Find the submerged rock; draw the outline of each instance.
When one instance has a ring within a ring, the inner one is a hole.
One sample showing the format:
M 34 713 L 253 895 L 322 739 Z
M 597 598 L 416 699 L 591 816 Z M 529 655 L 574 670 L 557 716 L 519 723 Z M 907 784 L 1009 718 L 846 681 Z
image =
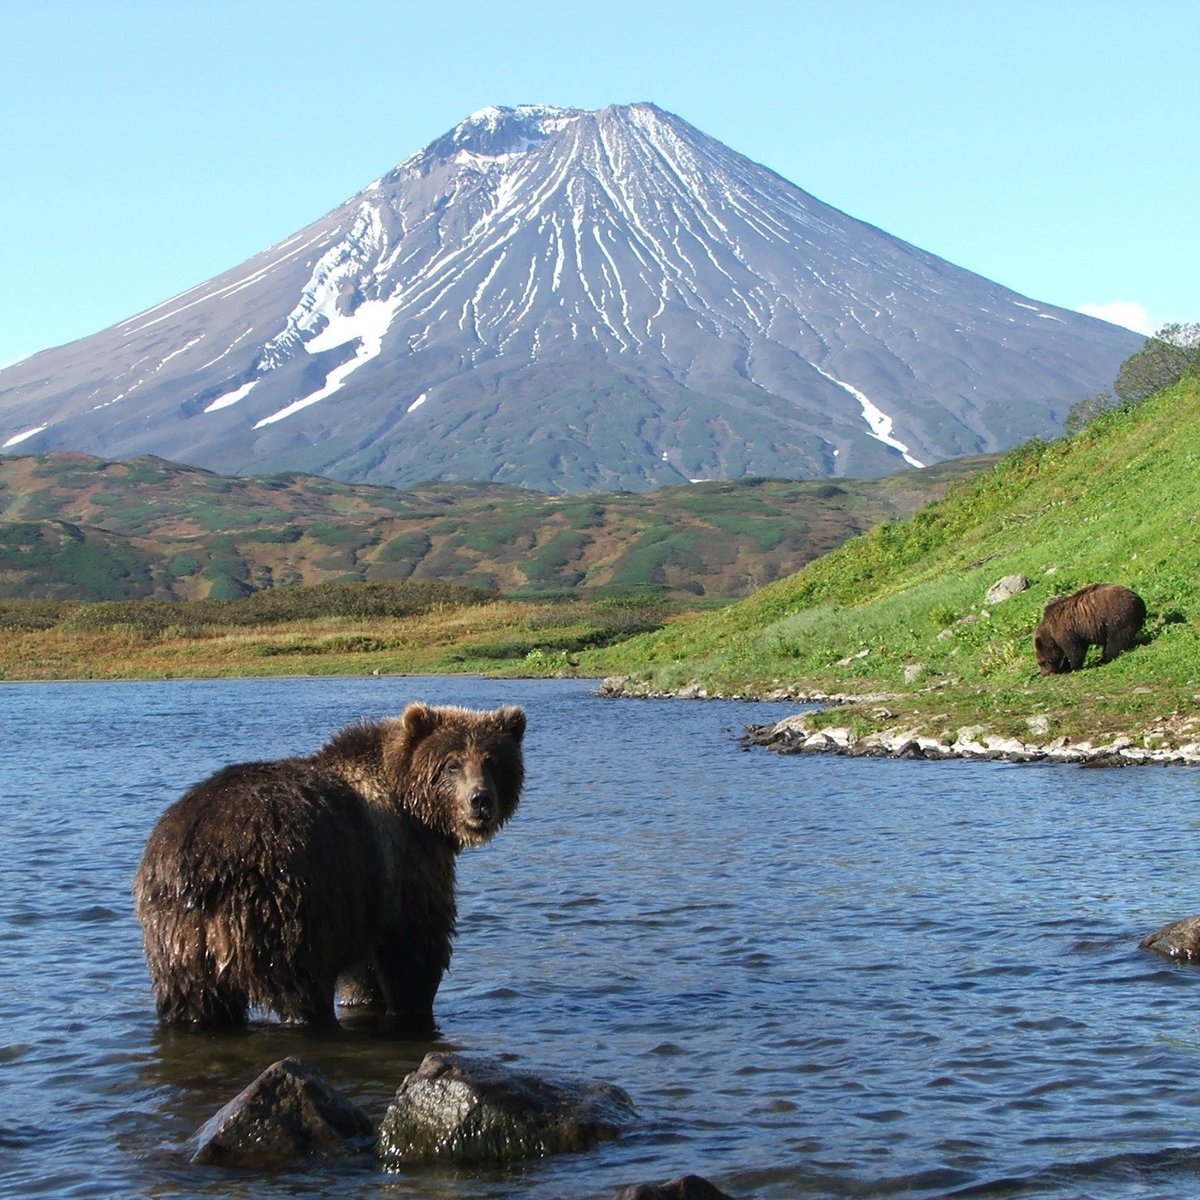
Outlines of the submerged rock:
M 695 1175 L 685 1175 L 662 1183 L 629 1185 L 617 1192 L 612 1200 L 734 1200 L 706 1179 Z
M 580 1081 L 551 1082 L 528 1073 L 514 1071 L 491 1059 L 436 1052 L 427 1055 L 417 1070 L 406 1076 L 385 1116 L 378 1137 L 377 1152 L 386 1165 L 447 1160 L 459 1162 L 497 1162 L 561 1152 L 580 1151 L 616 1136 L 636 1119 L 631 1099 L 622 1089 L 602 1082 Z
M 372 1123 L 364 1112 L 328 1084 L 318 1070 L 293 1056 L 270 1065 L 245 1089 L 207 1121 L 185 1146 L 190 1162 L 240 1166 L 282 1166 L 300 1157 L 369 1149 Z
M 1140 948 L 1150 950 L 1175 960 L 1187 962 L 1200 962 L 1200 915 L 1172 922 L 1143 938 L 1139 944 Z

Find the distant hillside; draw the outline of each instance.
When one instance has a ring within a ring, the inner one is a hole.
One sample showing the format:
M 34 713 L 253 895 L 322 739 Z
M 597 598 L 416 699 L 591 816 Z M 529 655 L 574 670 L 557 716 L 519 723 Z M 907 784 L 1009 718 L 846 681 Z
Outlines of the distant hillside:
M 764 586 L 880 522 L 909 514 L 944 492 L 952 479 L 985 468 L 991 459 L 965 459 L 880 480 L 792 482 L 753 480 L 682 485 L 643 495 L 619 492 L 560 498 L 502 485 L 429 484 L 404 491 L 295 474 L 233 478 L 147 456 L 119 463 L 70 452 L 0 458 L 0 597 L 85 600 L 233 598 L 276 586 L 365 580 L 457 583 L 515 595 L 535 595 L 575 590 L 650 591 L 676 596 L 736 597 Z
M 1127 734 L 1148 744 L 1200 737 L 1200 382 L 1194 375 L 1134 407 L 1108 411 L 1072 439 L 1028 443 L 905 522 L 888 522 L 741 602 L 603 651 L 579 656 L 581 673 L 628 675 L 631 689 L 676 690 L 697 683 L 714 693 L 793 691 L 877 697 L 828 718 L 864 730 L 898 725 L 954 737 L 957 722 L 978 722 L 1001 735 L 1052 740 L 1056 733 Z M 1031 634 L 1048 600 L 1096 580 L 1126 584 L 1144 596 L 1150 611 L 1142 644 L 1107 665 L 1049 679 L 1036 674 Z M 984 604 L 986 590 L 1002 576 L 1020 573 L 1031 581 L 1030 589 L 1000 604 Z

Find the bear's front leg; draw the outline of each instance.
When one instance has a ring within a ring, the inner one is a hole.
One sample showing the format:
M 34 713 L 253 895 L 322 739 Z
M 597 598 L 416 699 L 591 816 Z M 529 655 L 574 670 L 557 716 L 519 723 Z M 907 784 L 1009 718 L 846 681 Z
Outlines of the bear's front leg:
M 1070 633 L 1059 640 L 1070 671 L 1079 671 L 1083 666 L 1089 644 L 1088 641 L 1074 633 Z

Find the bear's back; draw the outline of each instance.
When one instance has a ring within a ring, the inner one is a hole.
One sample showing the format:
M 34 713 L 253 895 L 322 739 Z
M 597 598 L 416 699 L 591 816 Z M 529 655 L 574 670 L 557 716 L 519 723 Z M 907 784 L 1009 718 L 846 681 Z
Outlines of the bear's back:
M 312 902 L 313 881 L 332 881 L 338 893 L 334 908 L 367 911 L 376 901 L 374 890 L 380 872 L 379 853 L 367 808 L 360 796 L 336 775 L 316 769 L 301 759 L 231 765 L 192 787 L 163 814 L 150 837 L 134 885 L 140 904 L 157 893 L 172 892 L 203 910 L 211 908 L 220 896 L 242 896 L 254 904 L 270 893 L 273 907 L 286 911 Z

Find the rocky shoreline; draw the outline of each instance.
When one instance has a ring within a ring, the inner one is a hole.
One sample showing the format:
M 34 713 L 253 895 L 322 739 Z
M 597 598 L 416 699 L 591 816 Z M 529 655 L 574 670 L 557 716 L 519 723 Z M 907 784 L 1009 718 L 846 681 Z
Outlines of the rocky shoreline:
M 1137 745 L 1131 736 L 1121 735 L 1101 744 L 1089 741 L 1071 742 L 1061 737 L 1044 744 L 988 734 L 981 726 L 960 727 L 954 741 L 924 735 L 915 730 L 886 730 L 861 736 L 845 725 L 812 730 L 806 725 L 806 714 L 799 714 L 768 726 L 748 726 L 742 741 L 746 746 L 761 746 L 782 754 L 831 753 L 849 756 L 944 760 L 948 759 L 993 760 L 1012 762 L 1052 762 L 1097 767 L 1145 765 L 1200 765 L 1200 741 L 1179 746 L 1149 748 Z
M 811 713 L 798 713 L 769 725 L 748 725 L 740 743 L 746 747 L 762 747 L 781 754 L 833 753 L 845 756 L 938 760 L 958 759 L 1064 763 L 1093 767 L 1200 765 L 1200 730 L 1187 727 L 1188 740 L 1168 745 L 1163 739 L 1173 731 L 1164 728 L 1151 730 L 1138 737 L 1123 733 L 1105 741 L 1054 739 L 1044 742 L 993 735 L 979 725 L 959 727 L 953 740 L 898 726 L 861 735 L 848 725 L 812 728 Z M 752 700 L 809 704 L 825 709 L 845 703 L 885 703 L 895 698 L 888 695 L 843 695 L 800 692 L 782 689 L 763 695 L 714 696 L 697 683 L 673 692 L 652 691 L 619 676 L 602 680 L 598 695 L 613 697 Z M 1036 718 L 1031 718 L 1031 733 L 1037 736 Z

